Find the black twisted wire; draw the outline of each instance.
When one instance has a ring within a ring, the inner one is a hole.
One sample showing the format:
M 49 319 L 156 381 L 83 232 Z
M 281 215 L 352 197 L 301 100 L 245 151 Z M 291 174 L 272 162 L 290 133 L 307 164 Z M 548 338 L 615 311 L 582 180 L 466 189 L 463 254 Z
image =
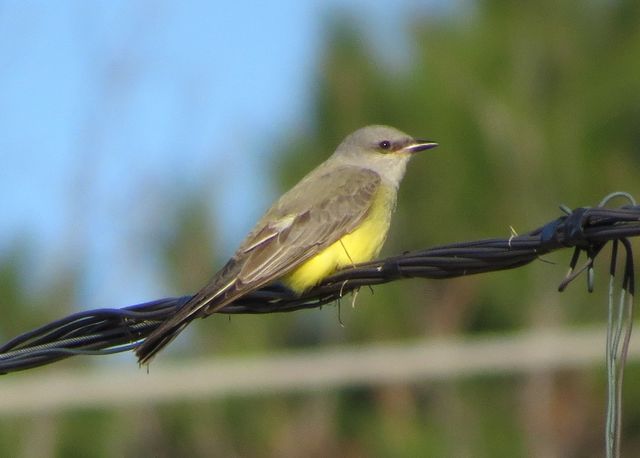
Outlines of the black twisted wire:
M 560 291 L 583 270 L 591 269 L 594 259 L 607 242 L 640 235 L 640 206 L 630 205 L 619 208 L 578 208 L 528 233 L 507 238 L 498 238 L 456 243 L 410 252 L 380 260 L 365 263 L 339 271 L 299 297 L 277 286 L 266 287 L 240 298 L 217 312 L 228 314 L 252 314 L 285 312 L 318 307 L 337 300 L 344 295 L 363 286 L 377 285 L 405 278 L 422 278 L 441 279 L 515 268 L 527 264 L 552 251 L 572 247 L 576 250 L 571 263 L 573 269 L 577 263 L 580 252 L 586 252 L 588 260 L 584 268 L 568 276 L 560 285 Z M 131 350 L 191 297 L 184 296 L 176 298 L 167 298 L 118 309 L 101 309 L 85 311 L 73 314 L 17 336 L 0 347 L 0 374 L 46 365 L 73 355 L 88 354 L 109 354 Z M 627 265 L 633 268 L 632 258 L 629 253 Z

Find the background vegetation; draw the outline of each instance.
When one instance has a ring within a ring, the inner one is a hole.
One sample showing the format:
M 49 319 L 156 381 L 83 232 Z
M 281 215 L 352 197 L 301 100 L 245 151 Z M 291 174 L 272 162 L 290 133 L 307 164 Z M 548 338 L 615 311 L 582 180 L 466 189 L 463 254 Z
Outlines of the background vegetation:
M 510 234 L 510 226 L 523 232 L 556 216 L 559 202 L 573 207 L 596 204 L 603 195 L 617 189 L 637 193 L 640 134 L 640 3 L 632 0 L 519 2 L 476 0 L 455 14 L 433 17 L 426 14 L 406 18 L 411 50 L 406 57 L 384 56 L 371 45 L 356 15 L 332 16 L 309 90 L 314 94 L 303 130 L 281 134 L 291 136 L 266 173 L 272 175 L 282 191 L 324 158 L 348 132 L 370 123 L 388 123 L 420 137 L 437 140 L 442 147 L 414 160 L 404 183 L 386 254 L 444 243 Z M 5 456 L 332 456 L 579 457 L 602 456 L 605 382 L 602 368 L 590 371 L 561 370 L 524 376 L 490 376 L 425 383 L 366 386 L 304 394 L 242 397 L 153 406 L 0 419 L 0 449 Z M 562 295 L 555 293 L 570 253 L 548 259 L 556 264 L 538 263 L 513 271 L 447 281 L 403 281 L 360 293 L 356 308 L 342 307 L 342 328 L 334 308 L 283 315 L 204 320 L 196 324 L 189 339 L 166 354 L 164 358 L 271 353 L 290 348 L 369 343 L 486 333 L 605 322 L 605 267 L 600 265 L 596 296 L 588 296 L 577 283 Z M 167 209 L 166 226 L 155 248 L 168 290 L 183 292 L 196 290 L 231 249 L 220 247 L 203 196 L 211 196 L 210 183 Z M 1 339 L 66 313 L 83 271 L 66 269 L 34 291 L 24 267 L 32 256 L 27 239 L 0 258 Z M 625 378 L 623 456 L 640 455 L 640 388 L 638 369 L 632 366 Z M 84 357 L 46 370 L 98 364 Z

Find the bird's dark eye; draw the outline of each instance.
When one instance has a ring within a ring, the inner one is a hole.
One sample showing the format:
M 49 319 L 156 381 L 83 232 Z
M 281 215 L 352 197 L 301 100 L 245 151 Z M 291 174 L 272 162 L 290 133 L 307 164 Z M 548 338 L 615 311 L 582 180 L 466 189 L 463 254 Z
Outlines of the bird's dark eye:
M 389 150 L 391 147 L 391 142 L 387 140 L 383 140 L 385 141 L 381 141 L 378 146 L 382 149 L 385 150 Z

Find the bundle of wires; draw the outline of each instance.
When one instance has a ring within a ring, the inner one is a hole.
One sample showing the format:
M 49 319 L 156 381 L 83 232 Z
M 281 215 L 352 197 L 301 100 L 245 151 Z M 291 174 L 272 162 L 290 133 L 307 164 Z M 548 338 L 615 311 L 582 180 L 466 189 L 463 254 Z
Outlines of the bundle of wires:
M 318 307 L 338 300 L 346 294 L 363 286 L 371 286 L 406 278 L 422 278 L 441 279 L 515 268 L 529 263 L 550 252 L 566 248 L 575 248 L 570 272 L 560 285 L 560 291 L 579 274 L 587 270 L 592 288 L 593 261 L 607 242 L 621 241 L 626 250 L 627 259 L 624 276 L 624 288 L 633 294 L 633 255 L 627 238 L 640 235 L 640 206 L 630 205 L 619 208 L 604 208 L 611 198 L 622 195 L 631 198 L 627 194 L 617 193 L 609 196 L 597 207 L 569 210 L 563 206 L 564 215 L 535 230 L 522 235 L 458 243 L 404 253 L 400 255 L 358 265 L 339 271 L 302 295 L 297 297 L 279 286 L 268 286 L 243 297 L 216 312 L 226 314 L 251 314 L 285 312 Z M 118 309 L 101 309 L 85 311 L 73 314 L 17 336 L 0 347 L 0 374 L 41 366 L 75 355 L 89 354 L 93 355 L 117 353 L 132 350 L 191 297 L 185 296 L 176 298 L 166 298 Z M 581 253 L 586 253 L 586 261 L 580 269 L 576 268 Z

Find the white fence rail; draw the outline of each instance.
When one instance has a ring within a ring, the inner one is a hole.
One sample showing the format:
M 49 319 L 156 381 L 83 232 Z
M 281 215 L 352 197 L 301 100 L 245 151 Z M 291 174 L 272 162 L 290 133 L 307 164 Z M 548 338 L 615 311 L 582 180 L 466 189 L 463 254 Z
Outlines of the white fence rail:
M 601 327 L 584 329 L 558 329 L 523 333 L 505 336 L 433 340 L 404 343 L 350 347 L 336 347 L 320 350 L 310 350 L 258 357 L 198 360 L 182 363 L 158 361 L 153 363 L 148 374 L 145 368 L 138 369 L 133 362 L 129 365 L 114 365 L 87 373 L 82 371 L 50 372 L 37 369 L 23 373 L 0 376 L 0 415 L 29 414 L 79 408 L 103 408 L 219 397 L 253 395 L 267 393 L 328 389 L 356 385 L 423 381 L 489 374 L 508 374 L 561 369 L 578 369 L 594 365 L 604 367 L 606 328 Z M 630 361 L 640 358 L 640 340 L 632 338 L 629 354 Z

